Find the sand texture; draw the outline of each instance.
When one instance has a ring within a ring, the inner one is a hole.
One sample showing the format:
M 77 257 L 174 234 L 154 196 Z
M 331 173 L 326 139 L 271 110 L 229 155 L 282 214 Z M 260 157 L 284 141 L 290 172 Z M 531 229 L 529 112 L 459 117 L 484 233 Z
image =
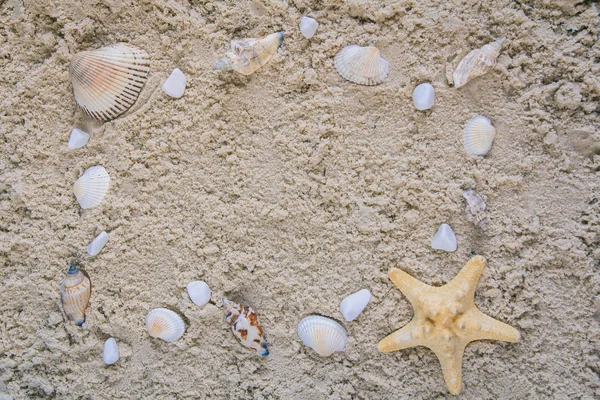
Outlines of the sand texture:
M 380 354 L 376 343 L 411 320 L 413 308 L 386 276 L 394 266 L 429 284 L 441 285 L 453 278 L 474 253 L 488 259 L 474 299 L 481 311 L 520 330 L 520 342 L 480 341 L 469 344 L 464 354 L 462 399 L 600 399 L 600 119 L 599 8 L 594 1 L 563 0 L 247 1 L 0 0 L 0 399 L 432 399 L 453 398 L 445 386 L 439 362 L 431 350 L 421 347 Z M 67 65 L 75 53 L 122 41 L 144 48 L 152 58 L 150 76 L 138 101 L 126 115 L 104 124 L 90 120 L 75 106 Z M 299 342 L 295 326 L 306 315 L 319 314 L 343 321 L 338 304 L 347 294 L 368 287 L 374 299 L 354 322 L 342 322 L 350 336 L 345 352 L 322 358 Z M 281 48 L 266 66 L 250 76 L 212 70 L 232 39 L 264 36 L 279 30 L 287 34 Z M 365 87 L 343 80 L 333 68 L 333 56 L 349 44 L 376 45 L 392 67 L 388 78 L 379 86 Z M 226 323 L 220 299 L 223 295 L 256 309 L 272 352 L 262 359 L 238 345 Z M 71 261 L 79 264 L 91 277 L 93 289 L 84 327 L 65 320 L 58 289 Z M 447 81 L 463 55 L 501 36 L 507 38 L 495 69 L 457 90 Z M 82 211 L 73 196 L 72 183 L 92 165 L 104 165 L 113 180 L 107 196 L 99 207 Z M 182 338 L 170 344 L 148 336 L 143 326 L 146 313 L 157 306 L 171 309 L 183 316 L 187 329 Z M 490 118 L 498 133 L 487 157 L 468 157 L 460 140 L 466 121 L 480 114 Z M 488 206 L 485 231 L 468 221 L 462 191 L 467 188 L 480 193 Z M 430 111 L 418 112 L 410 100 L 414 86 L 427 80 L 436 87 L 436 103 Z M 459 243 L 455 254 L 431 249 L 431 239 L 442 222 L 451 224 Z M 159 87 L 176 66 L 187 75 L 187 90 L 181 99 L 169 98 Z M 206 280 L 214 294 L 205 307 L 193 305 L 184 287 L 192 280 Z M 112 335 L 120 345 L 121 359 L 109 367 L 102 362 L 102 343 Z M 66 144 L 73 126 L 91 133 L 87 146 L 70 152 Z M 303 14 L 316 18 L 321 25 L 311 41 L 302 38 L 298 25 Z M 98 257 L 87 256 L 85 246 L 104 229 L 111 238 Z

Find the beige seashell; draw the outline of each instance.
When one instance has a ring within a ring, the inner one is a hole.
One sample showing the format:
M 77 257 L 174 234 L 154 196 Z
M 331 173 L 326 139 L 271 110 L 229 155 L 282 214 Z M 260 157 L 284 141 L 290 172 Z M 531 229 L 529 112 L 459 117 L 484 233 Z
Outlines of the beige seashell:
M 101 166 L 94 166 L 87 169 L 81 177 L 74 183 L 73 187 L 74 193 L 80 205 L 83 209 L 87 209 L 95 207 L 101 203 L 107 192 L 110 184 L 110 178 L 105 168 Z
M 227 298 L 222 298 L 223 303 L 226 308 L 226 322 L 231 326 L 233 334 L 243 346 L 255 351 L 261 356 L 267 356 L 269 353 L 267 343 L 263 336 L 263 332 L 255 312 L 251 307 L 246 307 L 228 300 Z
M 300 321 L 297 329 L 298 335 L 304 344 L 314 350 L 320 355 L 326 357 L 337 351 L 343 351 L 347 340 L 347 334 L 344 328 L 338 323 L 331 319 L 319 316 L 309 316 Z
M 453 81 L 456 88 L 463 86 L 471 80 L 484 74 L 495 67 L 497 58 L 500 52 L 505 39 L 503 38 L 488 44 L 479 49 L 474 50 L 467 54 L 459 63 L 453 75 Z
M 218 61 L 214 70 L 233 70 L 244 75 L 249 75 L 256 71 L 268 62 L 276 52 L 283 40 L 284 36 L 284 32 L 278 32 L 269 35 L 262 39 L 256 39 L 250 38 L 235 40 L 231 41 L 230 49 L 223 58 Z
M 484 156 L 490 151 L 496 133 L 496 129 L 492 125 L 490 120 L 487 117 L 479 115 L 469 120 L 464 130 L 464 145 L 467 152 L 472 155 Z
M 64 311 L 68 319 L 73 321 L 81 327 L 85 320 L 85 313 L 91 294 L 91 280 L 81 271 L 76 266 L 72 264 L 69 269 L 60 287 L 61 299 Z
M 162 339 L 167 342 L 170 342 L 179 339 L 183 334 L 185 330 L 185 324 L 178 314 L 170 310 L 163 308 L 158 308 L 149 312 L 146 318 L 146 328 L 150 336 Z
M 117 117 L 126 111 L 134 104 L 146 81 L 150 67 L 149 56 L 145 51 L 125 43 L 117 43 L 97 50 L 81 52 L 75 55 L 70 64 L 69 68 L 75 99 L 78 105 L 91 117 L 99 120 L 108 121 Z
M 379 50 L 375 46 L 363 47 L 356 45 L 350 45 L 338 52 L 334 59 L 334 65 L 338 73 L 344 78 L 352 82 L 363 85 L 377 85 L 383 82 L 389 74 L 389 63 L 381 57 Z

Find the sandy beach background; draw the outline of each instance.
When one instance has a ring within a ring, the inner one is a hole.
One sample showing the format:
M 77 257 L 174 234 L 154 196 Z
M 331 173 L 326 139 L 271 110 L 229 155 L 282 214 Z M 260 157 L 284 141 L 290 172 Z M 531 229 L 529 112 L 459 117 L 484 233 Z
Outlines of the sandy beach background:
M 390 267 L 400 267 L 432 286 L 450 281 L 474 253 L 489 259 L 474 299 L 482 311 L 519 329 L 522 339 L 517 344 L 481 340 L 467 346 L 463 363 L 463 399 L 592 399 L 600 397 L 600 181 L 600 119 L 599 8 L 594 2 L 558 0 L 342 1 L 119 1 L 5 0 L 0 3 L 0 287 L 0 399 L 54 398 L 59 399 L 434 399 L 449 398 L 437 357 L 424 346 L 384 355 L 377 350 L 377 342 L 412 319 L 412 307 L 386 276 Z M 76 108 L 67 67 L 73 54 L 121 41 L 146 49 L 152 60 L 150 77 L 138 102 L 127 115 L 105 124 L 90 121 Z M 365 287 L 371 290 L 374 299 L 356 321 L 343 323 L 350 336 L 345 352 L 322 359 L 298 340 L 295 327 L 302 317 L 316 313 L 342 320 L 338 305 L 345 296 Z M 232 39 L 263 36 L 284 30 L 285 41 L 270 63 L 249 77 L 212 70 Z M 344 80 L 333 69 L 333 55 L 348 44 L 376 45 L 392 67 L 389 78 L 377 87 L 363 87 Z M 272 355 L 262 359 L 238 345 L 228 328 L 219 300 L 222 295 L 255 307 L 266 333 Z M 83 329 L 66 320 L 60 305 L 59 286 L 72 260 L 88 270 L 94 288 Z M 447 80 L 464 54 L 500 37 L 507 38 L 496 69 L 457 91 Z M 91 165 L 104 165 L 113 180 L 102 206 L 82 211 L 73 196 L 72 183 Z M 467 156 L 460 141 L 465 121 L 481 113 L 491 119 L 498 132 L 491 152 L 484 158 Z M 186 320 L 186 333 L 171 344 L 147 336 L 144 317 L 155 306 L 176 309 Z M 474 189 L 484 197 L 489 211 L 484 232 L 466 219 L 463 189 Z M 429 241 L 441 223 L 450 223 L 459 241 L 455 254 L 432 250 Z M 410 101 L 413 88 L 424 80 L 434 83 L 437 97 L 434 108 L 418 112 Z M 159 86 L 176 66 L 189 78 L 185 95 L 177 101 L 164 94 Z M 211 303 L 200 309 L 190 301 L 184 286 L 192 280 L 205 280 L 214 292 Z M 109 367 L 102 362 L 102 345 L 110 335 L 118 341 L 122 357 Z M 71 152 L 65 146 L 73 126 L 91 133 L 89 144 Z M 109 231 L 110 240 L 98 257 L 89 257 L 84 248 L 101 230 Z M 303 39 L 297 26 L 303 14 L 316 18 L 321 25 L 312 40 Z

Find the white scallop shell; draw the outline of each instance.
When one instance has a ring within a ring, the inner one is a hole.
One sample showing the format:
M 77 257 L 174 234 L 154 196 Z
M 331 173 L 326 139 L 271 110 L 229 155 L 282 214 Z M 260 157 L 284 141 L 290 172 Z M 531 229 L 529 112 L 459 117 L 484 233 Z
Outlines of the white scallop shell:
M 490 151 L 496 133 L 496 129 L 492 125 L 490 120 L 486 117 L 481 115 L 473 118 L 474 119 L 469 120 L 464 130 L 464 145 L 467 152 L 472 155 L 477 155 L 484 156 Z
M 179 315 L 172 311 L 164 308 L 158 308 L 149 312 L 146 318 L 146 328 L 150 336 L 159 338 L 169 342 L 179 339 L 183 335 L 185 328 L 185 324 Z
M 70 63 L 69 70 L 76 102 L 87 114 L 96 119 L 107 121 L 114 119 L 126 111 L 134 104 L 146 81 L 150 67 L 150 60 L 146 51 L 125 43 L 118 43 L 95 50 L 82 52 L 75 55 Z
M 76 197 L 80 205 L 83 209 L 87 209 L 95 207 L 101 203 L 107 192 L 110 184 L 110 178 L 105 168 L 101 166 L 94 166 L 87 169 L 81 177 L 74 183 L 73 188 Z
M 328 318 L 317 316 L 309 316 L 300 321 L 298 325 L 298 335 L 304 344 L 314 350 L 320 355 L 325 357 L 330 355 L 337 351 L 343 351 L 347 340 L 347 334 L 344 328 L 338 323 Z
M 344 78 L 355 83 L 363 85 L 375 85 L 379 84 L 385 80 L 389 73 L 389 63 L 381 57 L 379 50 L 375 47 L 370 46 L 366 47 L 362 47 L 357 45 L 350 45 L 338 52 L 334 59 L 334 64 L 337 71 Z

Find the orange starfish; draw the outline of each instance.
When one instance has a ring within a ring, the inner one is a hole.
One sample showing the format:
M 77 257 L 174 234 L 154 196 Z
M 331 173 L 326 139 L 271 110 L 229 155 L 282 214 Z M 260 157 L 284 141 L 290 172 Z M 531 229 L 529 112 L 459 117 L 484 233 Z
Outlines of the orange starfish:
M 431 349 L 439 359 L 447 387 L 452 394 L 459 394 L 462 386 L 462 360 L 465 347 L 472 341 L 485 339 L 515 342 L 519 340 L 520 334 L 516 329 L 482 313 L 474 304 L 474 295 L 476 287 L 486 262 L 483 256 L 474 256 L 453 280 L 441 287 L 430 286 L 402 271 L 393 267 L 388 276 L 409 300 L 414 310 L 414 317 L 407 325 L 381 340 L 378 345 L 380 352 L 390 352 L 416 346 L 425 346 Z

